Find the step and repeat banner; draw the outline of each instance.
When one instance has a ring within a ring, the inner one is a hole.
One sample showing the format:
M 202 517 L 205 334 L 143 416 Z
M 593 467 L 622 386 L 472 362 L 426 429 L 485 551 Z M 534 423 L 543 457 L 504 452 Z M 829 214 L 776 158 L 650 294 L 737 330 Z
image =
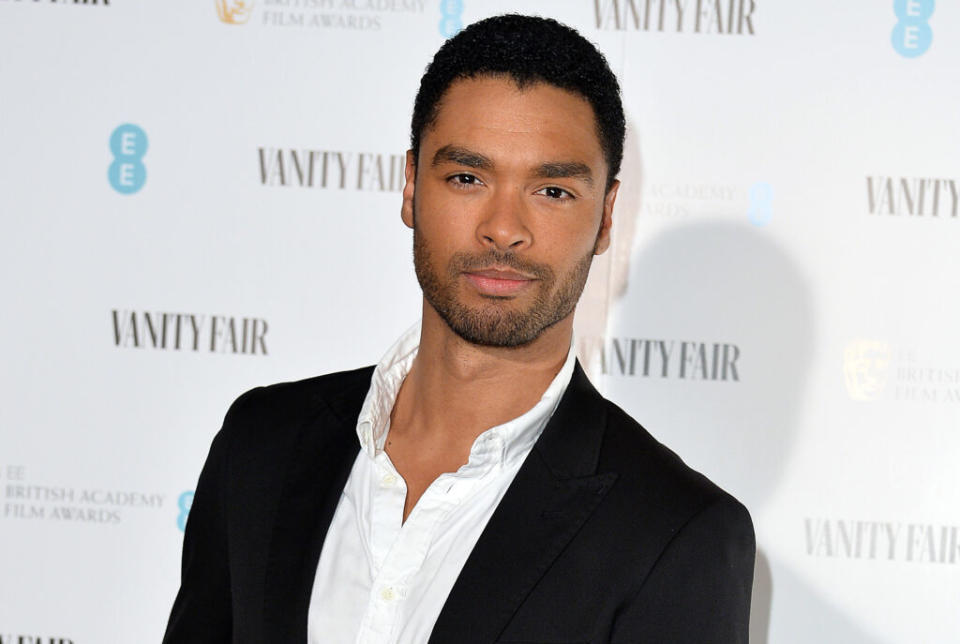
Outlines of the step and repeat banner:
M 612 250 L 597 260 L 577 318 L 579 354 L 598 387 L 686 460 L 748 504 L 759 538 L 751 640 L 762 643 L 960 643 L 960 79 L 960 5 L 948 1 L 603 0 L 0 0 L 0 286 L 3 357 L 0 425 L 0 641 L 22 644 L 95 644 L 159 641 L 178 583 L 182 532 L 201 464 L 231 400 L 253 386 L 371 364 L 419 314 L 420 295 L 412 270 L 410 233 L 398 217 L 410 113 L 421 72 L 443 40 L 478 18 L 514 10 L 554 17 L 577 28 L 605 53 L 622 83 L 629 133 Z

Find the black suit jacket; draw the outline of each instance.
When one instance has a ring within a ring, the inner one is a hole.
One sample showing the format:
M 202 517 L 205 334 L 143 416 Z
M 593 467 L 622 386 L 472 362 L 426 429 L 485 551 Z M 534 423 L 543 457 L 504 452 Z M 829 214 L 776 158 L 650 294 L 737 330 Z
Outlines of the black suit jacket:
M 494 513 L 463 568 L 434 626 L 431 644 L 507 642 L 746 643 L 755 547 L 751 518 L 741 504 L 690 468 L 593 388 L 578 364 L 559 406 Z M 306 642 L 308 604 L 322 544 L 360 445 L 354 428 L 370 382 L 372 367 L 252 390 L 235 401 L 213 443 L 199 480 L 184 539 L 182 583 L 173 607 L 164 642 L 168 644 L 230 642 L 260 644 Z

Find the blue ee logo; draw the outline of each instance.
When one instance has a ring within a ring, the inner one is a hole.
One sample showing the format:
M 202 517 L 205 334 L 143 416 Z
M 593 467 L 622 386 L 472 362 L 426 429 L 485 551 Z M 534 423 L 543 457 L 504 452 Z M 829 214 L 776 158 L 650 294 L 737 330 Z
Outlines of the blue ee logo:
M 440 0 L 440 7 L 441 19 L 438 26 L 440 34 L 446 38 L 449 38 L 457 34 L 463 27 L 462 22 L 463 0 Z
M 750 186 L 748 193 L 749 205 L 747 214 L 750 222 L 757 226 L 765 226 L 771 219 L 773 215 L 772 203 L 773 197 L 773 191 L 772 187 L 769 183 L 761 182 L 757 182 Z
M 146 180 L 146 168 L 141 160 L 147 151 L 148 142 L 147 137 L 143 129 L 136 125 L 130 124 L 123 124 L 114 130 L 110 138 L 110 147 L 114 160 L 109 167 L 108 178 L 111 186 L 118 192 L 122 194 L 133 194 L 142 188 Z
M 894 0 L 894 11 L 898 19 L 891 36 L 893 48 L 904 57 L 913 58 L 921 55 L 928 50 L 932 42 L 932 30 L 928 22 L 934 11 L 935 5 L 935 0 Z
M 180 511 L 177 517 L 177 527 L 182 533 L 185 529 L 186 523 L 193 500 L 194 496 L 194 491 L 190 490 L 182 493 L 178 499 L 178 508 Z

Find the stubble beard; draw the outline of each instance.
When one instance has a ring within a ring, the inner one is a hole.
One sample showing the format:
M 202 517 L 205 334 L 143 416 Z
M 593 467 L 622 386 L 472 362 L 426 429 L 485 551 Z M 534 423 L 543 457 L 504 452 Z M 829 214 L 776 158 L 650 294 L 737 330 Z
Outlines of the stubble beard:
M 416 274 L 426 300 L 456 335 L 470 343 L 483 346 L 511 348 L 524 346 L 534 341 L 546 330 L 572 313 L 584 288 L 594 254 L 593 250 L 580 259 L 558 282 L 555 272 L 548 266 L 527 261 L 510 252 L 504 252 L 494 249 L 480 253 L 457 252 L 451 258 L 444 272 L 438 270 L 414 218 L 414 262 Z M 536 293 L 532 302 L 523 309 L 517 309 L 510 303 L 512 298 L 487 296 L 490 303 L 474 307 L 468 306 L 459 299 L 457 293 L 463 272 L 487 269 L 493 266 L 509 268 L 535 278 Z

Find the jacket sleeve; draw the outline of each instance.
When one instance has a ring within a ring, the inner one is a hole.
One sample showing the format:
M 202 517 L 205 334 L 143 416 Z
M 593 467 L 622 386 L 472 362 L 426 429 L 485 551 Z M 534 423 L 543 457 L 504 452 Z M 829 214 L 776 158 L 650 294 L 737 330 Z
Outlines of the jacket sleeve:
M 232 420 L 248 393 L 233 404 L 227 414 L 222 428 L 213 441 L 206 461 L 199 478 L 185 528 L 182 557 L 181 585 L 172 608 L 163 644 L 216 643 L 229 643 L 232 636 L 231 590 L 228 557 L 226 498 L 229 489 L 228 472 L 228 445 Z
M 635 597 L 620 610 L 613 626 L 612 643 L 668 642 L 675 644 L 746 644 L 748 639 L 750 604 L 755 557 L 755 539 L 751 519 L 745 507 L 728 495 L 724 495 L 700 511 L 679 530 L 664 550 Z

